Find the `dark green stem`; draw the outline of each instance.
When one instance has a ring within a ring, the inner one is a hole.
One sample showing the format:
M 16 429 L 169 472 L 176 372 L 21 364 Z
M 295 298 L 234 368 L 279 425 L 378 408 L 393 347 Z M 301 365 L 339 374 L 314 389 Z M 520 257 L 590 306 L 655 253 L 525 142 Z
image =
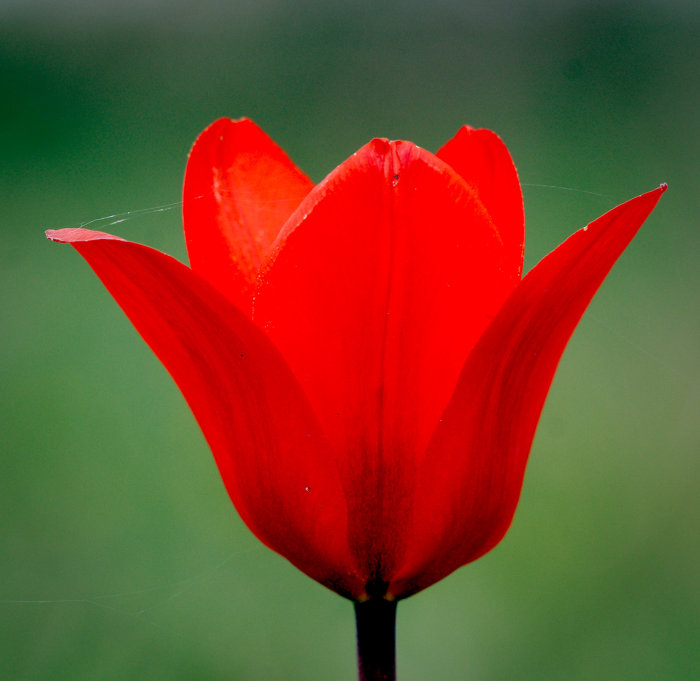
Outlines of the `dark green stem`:
M 397 602 L 386 600 L 382 598 L 370 598 L 369 600 L 355 603 L 359 681 L 396 681 L 395 660 L 395 626 Z

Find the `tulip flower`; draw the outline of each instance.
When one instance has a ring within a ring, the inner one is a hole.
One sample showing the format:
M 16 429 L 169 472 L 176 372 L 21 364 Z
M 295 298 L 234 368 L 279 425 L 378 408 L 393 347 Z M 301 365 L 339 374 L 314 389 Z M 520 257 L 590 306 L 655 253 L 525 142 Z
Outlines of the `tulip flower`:
M 523 277 L 524 219 L 520 183 L 506 147 L 493 132 L 464 127 L 434 155 L 409 142 L 374 139 L 355 153 L 315 186 L 262 130 L 250 121 L 221 119 L 205 130 L 195 143 L 186 168 L 183 208 L 189 267 L 156 250 L 103 233 L 81 229 L 48 231 L 50 240 L 71 243 L 87 261 L 180 387 L 210 446 L 227 490 L 242 519 L 259 539 L 318 582 L 355 602 L 361 679 L 393 679 L 395 602 L 427 587 L 492 549 L 504 537 L 514 514 L 536 425 L 561 353 L 595 291 L 666 189 L 665 185 L 618 206 L 574 234 Z

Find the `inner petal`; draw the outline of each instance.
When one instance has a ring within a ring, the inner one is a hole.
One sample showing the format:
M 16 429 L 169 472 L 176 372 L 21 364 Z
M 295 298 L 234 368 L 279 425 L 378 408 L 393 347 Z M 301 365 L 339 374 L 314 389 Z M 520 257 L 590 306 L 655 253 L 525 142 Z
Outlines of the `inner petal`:
M 502 240 L 474 191 L 445 163 L 411 143 L 374 140 L 350 158 L 316 187 L 287 222 L 260 277 L 254 317 L 281 350 L 309 396 L 315 412 L 334 447 L 348 505 L 350 542 L 369 580 L 383 581 L 403 549 L 417 466 L 453 390 L 468 353 L 518 279 L 518 272 L 504 268 Z

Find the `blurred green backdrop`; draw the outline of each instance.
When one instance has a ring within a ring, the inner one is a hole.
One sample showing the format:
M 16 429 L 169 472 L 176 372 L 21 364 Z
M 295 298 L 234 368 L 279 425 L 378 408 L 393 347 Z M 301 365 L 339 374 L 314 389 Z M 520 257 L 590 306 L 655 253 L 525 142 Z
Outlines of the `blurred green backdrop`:
M 410 139 L 434 151 L 465 122 L 496 130 L 510 147 L 525 187 L 528 268 L 576 229 L 618 203 L 666 181 L 672 187 L 604 285 L 572 340 L 556 378 L 538 430 L 518 514 L 509 535 L 494 552 L 399 606 L 398 640 L 400 681 L 692 679 L 700 666 L 699 347 L 698 55 L 700 16 L 696 2 L 463 2 L 445 0 L 390 2 L 150 1 L 0 0 L 0 252 L 2 353 L 0 359 L 0 680 L 350 680 L 355 676 L 352 608 L 260 545 L 236 517 L 193 418 L 168 376 L 75 251 L 46 242 L 42 229 L 86 224 L 184 256 L 178 203 L 187 150 L 201 129 L 219 116 L 250 116 L 266 129 L 316 181 L 374 135 Z

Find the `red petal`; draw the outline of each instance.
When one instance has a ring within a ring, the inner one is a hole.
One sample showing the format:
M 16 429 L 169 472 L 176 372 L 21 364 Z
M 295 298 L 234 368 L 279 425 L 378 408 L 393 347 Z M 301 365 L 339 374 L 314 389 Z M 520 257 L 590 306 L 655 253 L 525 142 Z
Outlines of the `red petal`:
M 290 215 L 314 185 L 290 160 L 283 150 L 250 120 L 220 119 L 208 127 L 198 138 L 190 154 L 186 170 L 183 195 L 183 210 L 186 241 L 191 267 L 249 314 L 258 268 L 269 247 Z
M 346 537 L 346 508 L 334 463 L 328 455 L 328 445 L 318 427 L 304 395 L 281 356 L 264 335 L 251 321 L 200 277 L 175 260 L 153 249 L 99 233 L 73 229 L 47 232 L 50 239 L 71 243 L 87 260 L 146 341 L 171 374 L 194 413 L 211 448 L 228 491 L 242 518 L 259 538 L 313 578 L 346 595 L 360 596 L 363 587 L 353 575 Z
M 409 143 L 375 140 L 353 155 L 312 192 L 289 220 L 273 250 L 276 258 L 261 274 L 261 288 L 255 301 L 255 318 L 280 348 L 305 389 L 330 440 L 337 448 L 351 518 L 350 543 L 357 551 L 359 563 L 380 580 L 379 572 L 386 572 L 405 537 L 399 530 L 417 463 L 450 396 L 469 351 L 518 279 L 503 272 L 502 244 L 480 201 L 458 175 L 433 155 Z
M 624 203 L 576 233 L 540 262 L 518 285 L 473 351 L 462 372 L 456 391 L 431 441 L 418 480 L 411 551 L 389 590 L 398 595 L 408 595 L 429 585 L 495 547 L 508 529 L 519 498 L 527 458 L 539 416 L 557 365 L 569 337 L 603 279 L 660 198 L 665 186 Z
M 490 215 L 500 234 L 505 246 L 505 266 L 516 271 L 518 278 L 522 272 L 524 249 L 525 229 L 523 200 L 517 172 L 509 152 L 500 138 L 490 130 L 473 128 L 465 126 L 437 152 L 437 156 L 447 163 L 472 187 Z

